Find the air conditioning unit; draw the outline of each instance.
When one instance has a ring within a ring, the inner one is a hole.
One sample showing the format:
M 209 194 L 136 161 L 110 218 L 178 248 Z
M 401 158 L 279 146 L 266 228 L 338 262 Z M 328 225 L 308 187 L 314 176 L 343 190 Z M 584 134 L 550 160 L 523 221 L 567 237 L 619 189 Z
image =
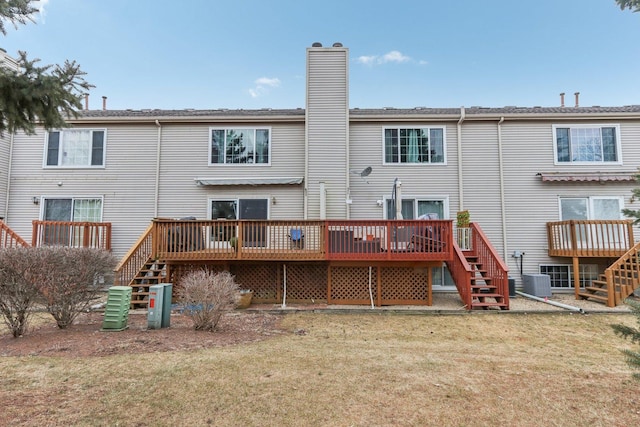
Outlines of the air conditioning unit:
M 545 274 L 524 274 L 523 277 L 523 292 L 527 294 L 539 297 L 552 297 L 550 281 L 550 276 Z

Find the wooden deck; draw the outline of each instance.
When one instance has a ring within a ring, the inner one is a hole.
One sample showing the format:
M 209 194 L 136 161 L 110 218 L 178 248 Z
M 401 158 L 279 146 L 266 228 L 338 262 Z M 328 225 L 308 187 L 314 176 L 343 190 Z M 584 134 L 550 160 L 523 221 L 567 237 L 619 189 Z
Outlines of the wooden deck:
M 547 223 L 548 256 L 575 257 L 619 257 L 625 254 L 634 244 L 632 220 L 567 220 L 569 221 L 551 222 Z

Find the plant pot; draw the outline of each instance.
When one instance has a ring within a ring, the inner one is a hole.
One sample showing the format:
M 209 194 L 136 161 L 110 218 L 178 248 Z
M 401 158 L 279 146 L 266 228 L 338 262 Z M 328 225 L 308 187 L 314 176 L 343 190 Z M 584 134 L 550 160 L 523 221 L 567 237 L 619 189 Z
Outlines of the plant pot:
M 236 308 L 240 309 L 244 309 L 248 308 L 251 304 L 253 293 L 252 291 L 244 290 L 239 292 L 239 298 L 237 303 Z

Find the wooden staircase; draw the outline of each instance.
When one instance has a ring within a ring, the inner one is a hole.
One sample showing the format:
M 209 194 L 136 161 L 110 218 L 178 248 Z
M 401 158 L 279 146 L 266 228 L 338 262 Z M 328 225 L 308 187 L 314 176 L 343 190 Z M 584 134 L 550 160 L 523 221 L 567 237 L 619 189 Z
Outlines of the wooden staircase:
M 603 303 L 610 307 L 613 307 L 623 303 L 625 299 L 634 293 L 634 291 L 640 287 L 640 243 L 638 243 L 609 267 L 605 270 L 604 274 L 600 274 L 598 279 L 592 281 L 590 286 L 586 286 L 583 290 L 579 290 L 576 295 L 580 298 L 591 300 Z
M 464 251 L 465 257 L 472 271 L 471 280 L 471 309 L 488 309 L 493 308 L 508 309 L 508 305 L 507 296 L 500 292 L 499 288 L 493 283 L 493 279 L 487 270 L 483 269 L 483 265 L 476 255 L 471 252 Z
M 163 282 L 166 275 L 166 263 L 149 258 L 141 269 L 136 274 L 129 284 L 132 288 L 131 307 L 132 309 L 139 308 L 147 308 L 148 303 L 149 289 L 150 286 L 159 284 Z

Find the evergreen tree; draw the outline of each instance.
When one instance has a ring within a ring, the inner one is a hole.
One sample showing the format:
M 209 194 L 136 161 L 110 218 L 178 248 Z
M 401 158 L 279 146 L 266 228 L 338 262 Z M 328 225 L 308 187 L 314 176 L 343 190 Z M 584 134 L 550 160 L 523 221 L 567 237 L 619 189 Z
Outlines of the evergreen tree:
M 628 9 L 633 11 L 634 12 L 640 12 L 640 0 L 616 0 L 616 2 L 619 6 L 621 10 L 623 10 Z
M 626 216 L 630 218 L 634 219 L 634 224 L 640 223 L 640 210 L 632 209 L 624 208 L 626 209 L 622 209 L 622 213 Z M 635 200 L 640 200 L 640 187 L 635 187 L 637 188 L 632 189 L 632 195 L 631 200 L 632 204 Z M 640 173 L 635 175 L 636 181 L 640 183 Z
M 65 61 L 63 65 L 39 65 L 40 59 L 29 60 L 25 52 L 19 52 L 18 69 L 14 70 L 7 67 L 0 67 L 0 133 L 22 131 L 28 134 L 33 134 L 38 123 L 47 129 L 65 127 L 65 117 L 77 116 L 77 110 L 82 109 L 82 96 L 93 86 L 84 80 L 85 74 L 75 61 Z M 5 22 L 9 22 L 15 27 L 33 20 L 32 15 L 38 10 L 32 6 L 34 0 L 0 0 L 0 32 L 6 36 Z
M 617 335 L 620 335 L 624 338 L 630 338 L 632 343 L 640 343 L 640 328 L 635 328 L 620 324 L 613 324 L 612 327 Z M 621 352 L 627 357 L 627 363 L 632 367 L 640 370 L 640 352 L 625 349 Z M 632 310 L 638 321 L 639 326 L 640 324 L 640 303 L 627 300 L 627 303 L 631 306 Z M 633 376 L 640 381 L 640 373 L 634 373 Z

